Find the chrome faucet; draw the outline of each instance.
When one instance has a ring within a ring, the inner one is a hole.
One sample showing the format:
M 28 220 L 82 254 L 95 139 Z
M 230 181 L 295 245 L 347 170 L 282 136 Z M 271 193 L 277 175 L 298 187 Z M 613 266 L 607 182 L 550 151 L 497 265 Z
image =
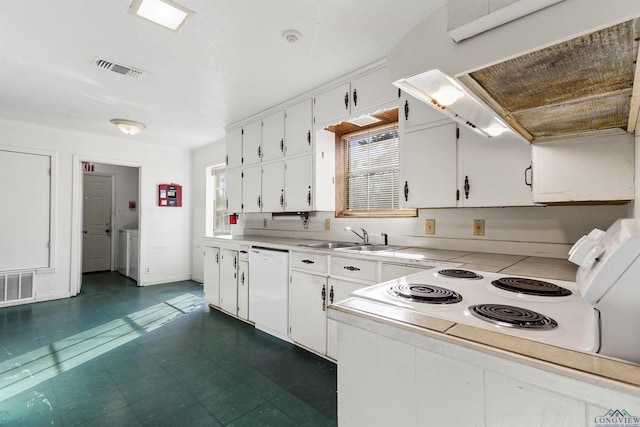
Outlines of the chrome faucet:
M 343 229 L 346 231 L 350 231 L 357 235 L 357 236 L 363 240 L 363 244 L 365 245 L 369 244 L 369 237 L 367 231 L 363 228 L 361 228 L 362 232 L 362 236 L 351 227 L 348 226 Z

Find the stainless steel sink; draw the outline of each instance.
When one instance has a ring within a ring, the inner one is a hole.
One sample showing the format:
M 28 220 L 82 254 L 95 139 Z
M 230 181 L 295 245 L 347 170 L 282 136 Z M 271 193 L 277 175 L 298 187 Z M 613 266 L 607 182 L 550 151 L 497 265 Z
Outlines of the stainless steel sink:
M 367 245 L 360 245 L 342 248 L 340 249 L 344 251 L 355 252 L 382 252 L 396 250 L 403 248 L 404 247 L 398 246 L 371 244 Z
M 347 248 L 352 247 L 356 245 L 355 243 L 347 242 L 338 242 L 328 241 L 326 242 L 318 242 L 303 244 L 299 245 L 305 247 L 323 249 L 334 249 Z

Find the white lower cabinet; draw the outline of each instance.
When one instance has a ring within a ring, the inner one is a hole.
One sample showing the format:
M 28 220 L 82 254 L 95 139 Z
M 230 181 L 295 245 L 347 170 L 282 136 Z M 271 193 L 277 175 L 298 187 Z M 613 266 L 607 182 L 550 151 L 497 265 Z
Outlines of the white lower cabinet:
M 240 259 L 238 271 L 239 278 L 238 276 L 237 307 L 237 316 L 247 321 L 249 317 L 249 262 L 245 260 Z
M 328 295 L 329 304 L 343 300 L 348 298 L 351 292 L 370 285 L 371 283 L 364 284 L 364 283 L 350 281 L 332 278 L 329 278 L 328 283 Z M 338 344 L 337 331 L 337 322 L 331 319 L 327 319 L 327 356 L 332 359 L 337 360 L 337 348 Z
M 220 308 L 235 316 L 237 313 L 237 300 L 238 278 L 238 250 L 222 249 L 221 254 L 220 279 Z
M 293 341 L 322 355 L 326 354 L 327 319 L 326 315 L 327 277 L 299 271 L 291 271 L 289 291 L 289 336 Z
M 219 307 L 220 303 L 220 248 L 205 246 L 204 253 L 204 272 L 203 295 L 206 302 L 211 305 Z

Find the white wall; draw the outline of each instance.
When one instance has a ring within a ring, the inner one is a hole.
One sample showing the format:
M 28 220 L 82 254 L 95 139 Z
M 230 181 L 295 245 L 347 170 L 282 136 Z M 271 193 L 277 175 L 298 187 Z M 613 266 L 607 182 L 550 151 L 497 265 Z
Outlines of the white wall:
M 51 151 L 56 152 L 56 223 L 52 225 L 54 231 L 55 271 L 36 275 L 37 300 L 66 297 L 75 294 L 81 282 L 79 259 L 81 236 L 81 176 L 80 161 L 87 161 L 135 167 L 141 167 L 141 187 L 139 207 L 141 211 L 140 234 L 141 243 L 140 258 L 142 268 L 149 267 L 150 274 L 141 274 L 139 285 L 147 285 L 189 279 L 191 267 L 191 191 L 190 160 L 188 151 L 136 143 L 134 138 L 108 138 L 27 124 L 0 120 L 0 139 L 3 145 L 20 148 Z M 186 189 L 182 208 L 159 208 L 156 201 L 158 184 L 172 182 L 179 183 Z M 29 224 L 15 224 L 20 227 L 25 227 Z
M 191 262 L 191 273 L 192 279 L 202 282 L 204 277 L 203 266 L 203 243 L 205 234 L 206 194 L 206 168 L 210 166 L 221 164 L 225 162 L 225 141 L 221 140 L 194 150 L 191 153 L 191 174 L 193 209 L 192 238 L 192 248 L 193 256 Z

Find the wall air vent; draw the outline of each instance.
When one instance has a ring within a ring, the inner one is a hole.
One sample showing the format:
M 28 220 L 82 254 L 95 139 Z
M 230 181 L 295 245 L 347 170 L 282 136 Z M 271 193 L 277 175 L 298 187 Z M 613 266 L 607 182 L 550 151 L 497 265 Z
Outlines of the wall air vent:
M 118 64 L 111 61 L 99 58 L 94 59 L 94 64 L 98 67 L 103 69 L 112 71 L 116 73 L 134 78 L 140 78 L 143 76 L 144 72 L 140 70 L 130 67 Z
M 14 272 L 16 273 L 4 272 L 0 273 L 0 303 L 31 299 L 34 299 L 34 281 L 35 271 L 26 271 L 24 272 Z

